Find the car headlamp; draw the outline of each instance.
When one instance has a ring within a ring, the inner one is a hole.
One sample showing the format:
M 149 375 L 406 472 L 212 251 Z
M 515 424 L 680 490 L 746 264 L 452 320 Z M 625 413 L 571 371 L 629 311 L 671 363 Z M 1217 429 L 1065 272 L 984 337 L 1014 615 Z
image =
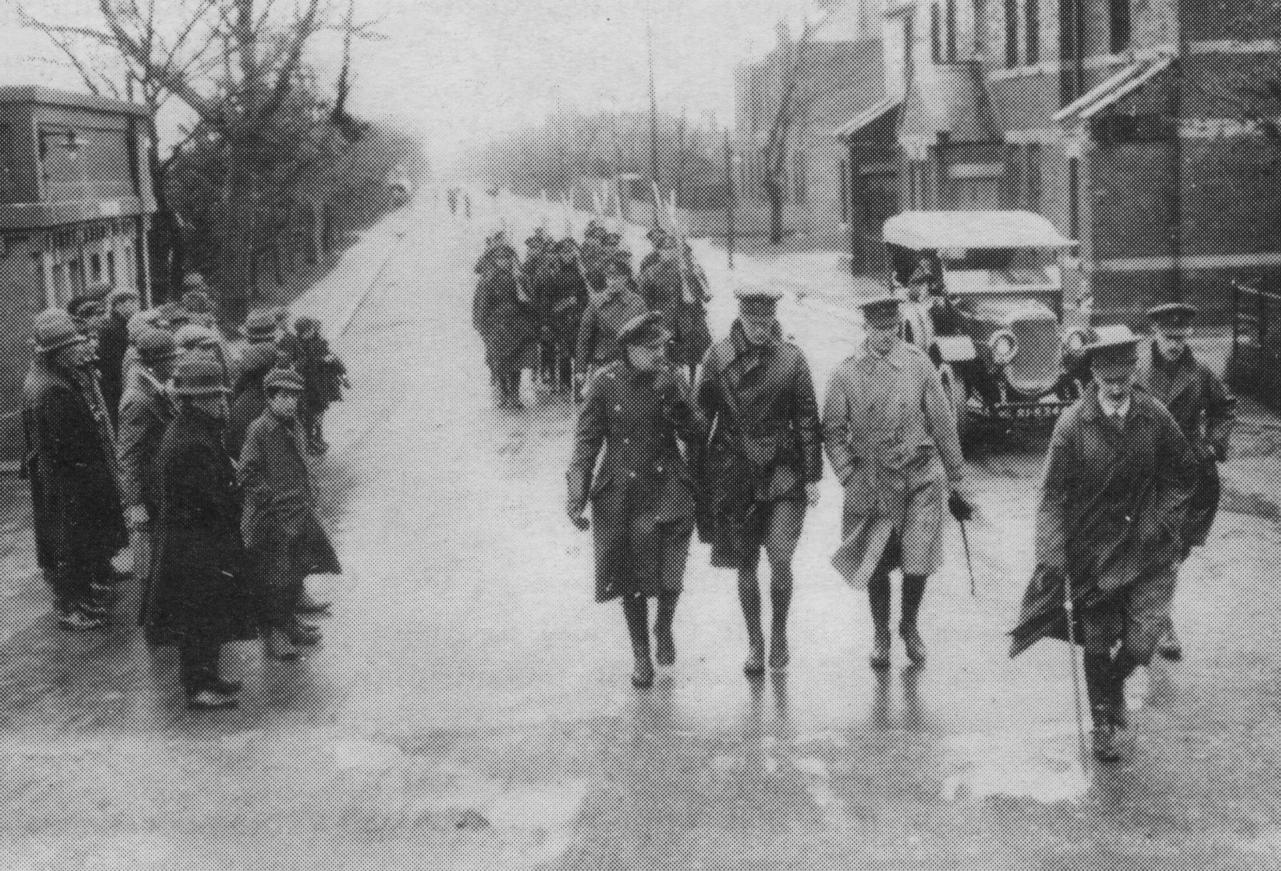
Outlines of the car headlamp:
M 1018 344 L 1014 335 L 1006 329 L 995 333 L 989 338 L 989 346 L 993 362 L 998 365 L 1007 365 L 1014 359 L 1018 351 Z

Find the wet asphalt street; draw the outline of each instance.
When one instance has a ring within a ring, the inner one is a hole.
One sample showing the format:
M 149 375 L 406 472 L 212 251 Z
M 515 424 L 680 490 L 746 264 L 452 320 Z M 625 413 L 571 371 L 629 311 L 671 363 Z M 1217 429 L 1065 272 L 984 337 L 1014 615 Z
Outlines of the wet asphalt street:
M 1133 697 L 1136 740 L 1122 766 L 1080 776 L 1066 648 L 1047 642 L 1011 662 L 1005 638 L 1030 569 L 1031 517 L 1043 442 L 981 452 L 973 465 L 983 518 L 971 531 L 979 595 L 971 596 L 955 527 L 948 530 L 949 565 L 931 580 L 921 621 L 932 658 L 923 670 L 907 669 L 899 646 L 890 672 L 879 676 L 865 665 L 870 626 L 863 592 L 849 590 L 827 563 L 838 542 L 839 486 L 827 479 L 798 551 L 790 670 L 752 683 L 739 670 L 746 644 L 731 573 L 708 568 L 705 546 L 695 544 L 676 627 L 679 660 L 649 691 L 632 690 L 621 611 L 592 602 L 590 534 L 577 533 L 562 515 L 573 410 L 561 400 L 534 400 L 524 414 L 494 410 L 471 317 L 472 263 L 491 224 L 448 219 L 422 203 L 339 345 L 356 388 L 329 416 L 330 453 L 318 466 L 327 521 L 348 573 L 312 581 L 313 592 L 335 601 L 323 644 L 298 664 L 264 663 L 253 644 L 227 648 L 224 672 L 247 682 L 239 711 L 193 715 L 182 706 L 173 651 L 151 652 L 127 618 L 107 633 L 70 637 L 53 627 L 16 503 L 1 530 L 4 615 L 0 630 L 0 869 L 709 869 L 713 868 L 1238 869 L 1281 868 L 1280 541 L 1276 520 L 1227 511 L 1185 571 L 1175 610 L 1188 655 L 1184 663 L 1157 665 Z M 780 316 L 810 357 L 820 389 L 853 342 L 848 319 L 789 298 Z M 1260 448 L 1228 463 L 1229 482 L 1275 504 L 1281 485 L 1276 456 Z M 715 291 L 714 334 L 729 325 L 729 291 L 709 264 Z

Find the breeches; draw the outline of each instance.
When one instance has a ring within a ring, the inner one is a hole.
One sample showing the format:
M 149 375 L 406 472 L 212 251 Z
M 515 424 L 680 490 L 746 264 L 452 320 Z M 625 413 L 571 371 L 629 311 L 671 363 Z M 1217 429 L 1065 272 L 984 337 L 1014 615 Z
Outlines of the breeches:
M 806 513 L 806 502 L 799 500 L 780 500 L 772 502 L 760 504 L 754 513 L 754 521 L 743 528 L 743 568 L 755 573 L 762 547 L 770 564 L 773 583 L 790 582 L 791 562 L 801 534 Z
M 1111 596 L 1107 601 L 1081 614 L 1085 651 L 1090 654 L 1110 654 L 1117 643 L 1139 664 L 1149 664 L 1159 640 L 1167 628 L 1177 574 L 1176 565 L 1151 571 Z

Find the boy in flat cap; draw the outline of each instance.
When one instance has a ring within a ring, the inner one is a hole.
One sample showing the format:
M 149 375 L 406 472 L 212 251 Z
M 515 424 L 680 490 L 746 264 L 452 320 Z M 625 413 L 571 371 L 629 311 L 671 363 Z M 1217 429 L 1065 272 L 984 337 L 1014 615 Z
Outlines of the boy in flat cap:
M 942 523 L 945 502 L 958 517 L 968 517 L 964 466 L 955 417 L 933 363 L 923 351 L 900 338 L 900 299 L 889 295 L 862 303 L 866 335 L 861 348 L 837 367 L 828 388 L 823 417 L 824 444 L 832 466 L 845 491 L 842 544 L 833 562 L 852 586 L 867 586 L 874 631 L 870 665 L 880 670 L 890 663 L 890 571 L 902 569 L 902 609 L 898 629 L 910 661 L 920 666 L 927 654 L 916 621 L 928 578 L 942 563 Z
M 1123 684 L 1136 667 L 1148 664 L 1167 625 L 1177 566 L 1183 554 L 1187 507 L 1195 487 L 1196 462 L 1187 440 L 1163 404 L 1144 391 L 1135 389 L 1137 339 L 1129 337 L 1094 342 L 1085 349 L 1095 385 L 1058 419 L 1049 446 L 1036 522 L 1037 583 L 1069 584 L 1084 647 L 1085 676 L 1094 725 L 1093 742 L 1095 758 L 1105 763 L 1118 760 L 1118 736 L 1127 726 Z
M 1196 490 L 1189 505 L 1187 521 L 1183 535 L 1185 549 L 1184 560 L 1192 547 L 1204 545 L 1217 512 L 1220 496 L 1219 462 L 1225 459 L 1235 418 L 1235 399 L 1221 380 L 1193 355 L 1187 341 L 1198 309 L 1184 303 L 1168 303 L 1151 308 L 1148 313 L 1153 329 L 1153 336 L 1138 347 L 1137 383 L 1165 405 L 1179 426 L 1197 458 L 1199 470 Z M 1165 658 L 1178 661 L 1182 656 L 1182 646 L 1171 622 L 1158 646 L 1158 652 Z
M 680 444 L 688 451 L 701 440 L 703 428 L 684 376 L 664 361 L 668 336 L 657 313 L 643 313 L 622 326 L 618 339 L 625 349 L 624 357 L 603 367 L 589 382 L 576 423 L 574 451 L 567 474 L 567 515 L 580 530 L 589 528 L 584 509 L 591 503 L 595 548 L 595 593 L 598 603 L 621 598 L 635 660 L 631 681 L 637 687 L 650 687 L 655 676 L 648 633 L 648 598 L 658 598 L 654 632 L 658 665 L 673 665 L 676 657 L 672 626 L 681 589 L 695 515 L 695 486 Z
M 704 356 L 695 395 L 712 435 L 706 449 L 705 484 L 709 492 L 708 522 L 713 566 L 737 569 L 739 598 L 747 628 L 749 653 L 743 669 L 750 676 L 764 672 L 765 656 L 758 571 L 762 547 L 770 563 L 772 615 L 769 667 L 780 670 L 788 665 L 787 618 L 792 592 L 792 560 L 808 506 L 816 504 L 823 465 L 820 421 L 810 368 L 799 348 L 783 340 L 775 312 L 780 294 L 767 288 L 744 286 L 735 291 L 741 309 L 728 337 L 713 345 Z

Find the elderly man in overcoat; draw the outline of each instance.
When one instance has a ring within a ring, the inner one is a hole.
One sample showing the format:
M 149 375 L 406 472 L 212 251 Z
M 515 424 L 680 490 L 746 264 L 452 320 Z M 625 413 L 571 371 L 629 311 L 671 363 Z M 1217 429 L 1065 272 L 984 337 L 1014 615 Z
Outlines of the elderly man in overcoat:
M 91 344 L 67 313 L 53 308 L 37 315 L 34 324 L 36 353 L 24 383 L 22 418 L 26 450 L 25 467 L 32 491 L 34 528 L 38 563 L 53 588 L 61 628 L 74 631 L 102 627 L 108 609 L 104 603 L 114 579 L 111 559 L 128 541 L 121 508 L 116 465 L 116 451 L 109 418 L 98 385 Z
M 519 274 L 515 251 L 503 244 L 490 252 L 491 270 L 483 274 L 477 285 L 473 305 L 473 323 L 486 345 L 486 360 L 499 391 L 498 407 L 516 410 L 523 408 L 520 396 L 521 372 L 528 364 L 538 336 L 537 318 L 532 297 Z
M 220 677 L 219 661 L 222 644 L 257 637 L 258 590 L 247 566 L 239 527 L 240 497 L 231 460 L 222 442 L 227 413 L 226 392 L 220 368 L 208 357 L 192 356 L 179 362 L 172 387 L 181 407 L 163 436 L 155 466 L 159 505 L 154 576 L 144 606 L 144 624 L 152 644 L 178 646 L 182 681 L 190 708 L 202 710 L 235 707 L 240 684 Z
M 682 449 L 698 445 L 704 428 L 683 375 L 664 361 L 668 336 L 658 313 L 647 313 L 632 320 L 621 330 L 619 340 L 626 350 L 624 357 L 600 369 L 589 383 L 577 418 L 574 450 L 567 475 L 568 491 L 567 514 L 581 530 L 589 527 L 584 512 L 590 503 L 594 525 L 596 601 L 605 602 L 621 598 L 635 661 L 631 682 L 638 687 L 649 687 L 655 678 L 648 633 L 648 598 L 659 599 L 654 627 L 656 659 L 661 666 L 675 663 L 673 625 L 695 519 L 695 484 Z
M 1139 345 L 1137 370 L 1138 384 L 1167 407 L 1191 446 L 1198 462 L 1197 487 L 1188 508 L 1188 516 L 1183 535 L 1185 549 L 1184 560 L 1192 547 L 1204 545 L 1218 510 L 1221 488 L 1217 464 L 1226 458 L 1235 418 L 1235 399 L 1219 377 L 1195 357 L 1188 343 L 1192 322 L 1197 313 L 1196 307 L 1183 303 L 1168 303 L 1150 308 L 1148 314 L 1153 326 L 1153 337 Z M 1158 652 L 1167 659 L 1176 660 L 1182 658 L 1182 645 L 1171 622 L 1158 647 Z
M 1036 556 L 1039 576 L 1070 582 L 1073 598 L 1091 602 L 1079 615 L 1085 650 L 1085 677 L 1094 723 L 1094 752 L 1099 761 L 1116 761 L 1118 733 L 1127 727 L 1123 684 L 1136 667 L 1148 663 L 1167 624 L 1177 567 L 1184 551 L 1187 509 L 1196 485 L 1196 459 L 1186 439 L 1164 405 L 1144 391 L 1134 389 L 1137 339 L 1131 337 L 1094 342 L 1086 350 L 1095 384 L 1057 421 L 1049 447 L 1036 522 Z
M 297 418 L 298 403 L 305 387 L 300 376 L 290 368 L 274 368 L 262 380 L 268 408 L 247 430 L 237 473 L 244 492 L 243 534 L 256 575 L 265 586 L 264 630 L 267 656 L 277 659 L 296 659 L 298 646 L 314 645 L 319 639 L 319 629 L 298 619 L 297 614 L 306 576 L 315 573 L 341 573 L 341 567 L 329 539 L 316 516 L 314 490 L 306 463 L 305 435 Z
M 945 503 L 956 516 L 968 517 L 966 476 L 954 412 L 945 395 L 935 366 L 924 352 L 900 338 L 900 300 L 886 295 L 862 303 L 866 335 L 862 347 L 837 367 L 828 387 L 823 417 L 824 444 L 834 472 L 844 487 L 843 544 L 832 561 L 853 586 L 867 585 L 874 632 L 870 662 L 873 668 L 887 668 L 890 661 L 890 571 L 902 569 L 902 610 L 898 629 L 910 661 L 923 664 L 927 653 L 916 623 L 928 576 L 942 564 L 942 527 Z
M 739 598 L 747 627 L 749 654 L 743 668 L 749 676 L 763 673 L 765 662 L 758 569 L 762 547 L 770 564 L 772 617 L 769 663 L 773 669 L 784 669 L 790 661 L 786 629 L 793 584 L 792 559 L 802 530 L 807 506 L 817 503 L 823 464 L 820 421 L 810 368 L 800 348 L 783 339 L 775 311 L 780 294 L 767 288 L 744 286 L 735 290 L 741 310 L 727 337 L 711 347 L 703 361 L 695 395 L 710 432 L 703 475 L 707 491 L 712 565 L 737 569 Z

